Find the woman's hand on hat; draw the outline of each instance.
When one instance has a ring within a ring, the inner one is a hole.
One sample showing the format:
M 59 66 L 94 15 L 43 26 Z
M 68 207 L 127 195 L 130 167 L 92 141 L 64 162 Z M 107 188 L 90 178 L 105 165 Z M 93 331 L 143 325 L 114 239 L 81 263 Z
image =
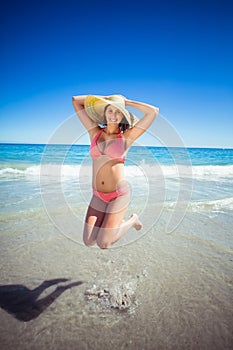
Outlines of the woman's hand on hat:
M 125 101 L 128 99 L 124 96 L 122 95 L 118 95 L 121 96 L 124 100 Z

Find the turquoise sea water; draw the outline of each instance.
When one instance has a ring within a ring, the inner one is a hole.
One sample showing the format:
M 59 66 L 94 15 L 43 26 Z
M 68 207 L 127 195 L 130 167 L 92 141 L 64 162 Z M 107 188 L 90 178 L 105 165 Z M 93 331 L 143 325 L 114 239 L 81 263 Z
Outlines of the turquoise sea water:
M 56 163 L 57 162 L 64 162 L 66 164 L 78 164 L 82 163 L 83 159 L 89 155 L 89 145 L 48 145 L 50 146 L 35 144 L 0 144 L 0 152 L 1 170 L 10 165 L 17 170 L 17 165 L 24 164 L 40 164 L 41 161 L 45 152 L 48 162 Z M 137 162 L 144 160 L 147 162 L 151 161 L 150 156 L 156 158 L 160 163 L 169 165 L 174 163 L 173 154 L 176 154 L 180 164 L 187 164 L 187 158 L 190 157 L 193 166 L 200 165 L 206 166 L 217 165 L 233 165 L 233 149 L 203 148 L 167 148 L 165 147 L 139 146 L 137 147 L 132 147 L 128 155 Z
M 126 177 L 131 186 L 134 193 L 132 200 L 134 204 L 140 206 L 142 197 L 154 197 L 154 202 L 172 205 L 183 192 L 183 201 L 189 202 L 192 208 L 196 210 L 205 208 L 209 209 L 208 215 L 213 215 L 212 210 L 233 210 L 233 149 L 188 148 L 143 147 L 139 146 L 131 148 L 127 155 L 125 170 Z M 91 162 L 88 145 L 54 145 L 12 144 L 0 144 L 0 171 L 1 211 L 19 211 L 41 207 L 42 184 L 47 183 L 47 188 L 54 193 L 54 199 L 56 195 L 56 190 L 58 186 L 62 187 L 62 191 L 65 201 L 74 204 L 87 203 L 91 194 Z
M 130 211 L 136 211 L 148 222 L 148 231 L 162 212 L 167 210 L 173 213 L 171 229 L 175 228 L 187 211 L 198 212 L 211 218 L 221 213 L 231 216 L 233 208 L 233 149 L 191 148 L 175 148 L 134 146 L 128 152 L 125 167 L 126 178 L 130 185 L 132 193 Z M 6 214 L 39 209 L 46 209 L 49 215 L 55 216 L 48 211 L 51 206 L 76 210 L 81 213 L 79 218 L 81 222 L 92 194 L 91 187 L 91 162 L 88 145 L 49 145 L 23 144 L 0 144 L 0 178 L 1 200 L 1 211 Z M 146 218 L 150 211 L 153 218 Z

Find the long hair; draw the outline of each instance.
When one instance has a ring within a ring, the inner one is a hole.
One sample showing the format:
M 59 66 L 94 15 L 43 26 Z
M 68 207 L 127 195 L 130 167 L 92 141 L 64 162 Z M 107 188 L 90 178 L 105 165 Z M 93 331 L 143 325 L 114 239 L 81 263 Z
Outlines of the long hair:
M 119 129 L 123 132 L 131 127 L 130 126 L 130 125 L 127 120 L 125 116 L 124 115 L 122 119 L 120 124 L 119 122 Z M 107 107 L 111 105 L 109 104 L 105 106 L 104 111 L 104 121 L 103 126 L 107 127 L 105 126 L 107 126 L 107 122 L 105 114 Z

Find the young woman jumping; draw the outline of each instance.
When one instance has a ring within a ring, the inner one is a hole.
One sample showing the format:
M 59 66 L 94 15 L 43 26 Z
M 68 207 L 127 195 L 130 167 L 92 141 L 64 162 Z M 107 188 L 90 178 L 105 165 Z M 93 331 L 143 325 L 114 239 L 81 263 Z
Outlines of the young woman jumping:
M 158 114 L 159 110 L 157 107 L 144 103 L 130 100 L 121 95 L 103 96 L 98 96 L 88 95 L 86 96 L 73 96 L 72 100 L 74 108 L 80 120 L 89 133 L 90 141 L 90 154 L 93 161 L 92 184 L 93 195 L 86 214 L 83 235 L 83 240 L 86 246 L 91 246 L 96 244 L 102 249 L 110 248 L 116 242 L 133 226 L 138 231 L 143 227 L 139 220 L 138 215 L 134 213 L 129 219 L 124 220 L 130 200 L 130 189 L 124 175 L 124 165 L 126 154 L 134 141 L 144 133 L 150 126 Z M 144 113 L 144 116 L 139 120 L 125 108 L 127 106 L 133 107 Z

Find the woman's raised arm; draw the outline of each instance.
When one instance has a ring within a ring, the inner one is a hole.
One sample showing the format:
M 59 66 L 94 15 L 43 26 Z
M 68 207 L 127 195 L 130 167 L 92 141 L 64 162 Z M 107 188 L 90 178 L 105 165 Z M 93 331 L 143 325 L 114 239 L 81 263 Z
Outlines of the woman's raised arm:
M 129 100 L 125 98 L 125 105 L 133 107 L 139 110 L 144 113 L 144 116 L 137 122 L 133 128 L 127 130 L 125 134 L 130 143 L 134 142 L 137 138 L 143 134 L 150 126 L 159 113 L 159 108 L 145 103 L 131 100 Z
M 86 96 L 87 95 L 81 95 L 79 96 L 73 96 L 72 99 L 72 103 L 77 114 L 81 122 L 87 130 L 89 132 L 99 124 L 96 123 L 90 119 L 84 108 L 84 103 Z

